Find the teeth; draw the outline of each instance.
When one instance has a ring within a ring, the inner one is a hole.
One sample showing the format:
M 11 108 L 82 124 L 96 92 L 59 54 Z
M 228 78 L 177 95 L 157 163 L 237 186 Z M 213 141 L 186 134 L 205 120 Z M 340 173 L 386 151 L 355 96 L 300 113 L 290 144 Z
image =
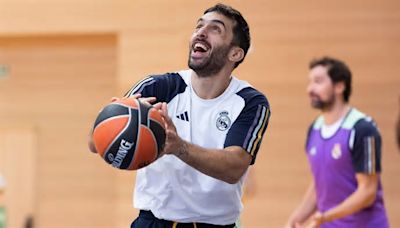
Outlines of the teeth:
M 194 46 L 194 49 L 197 50 L 202 49 L 200 50 L 207 51 L 208 50 L 207 46 L 203 45 L 205 44 L 200 43 L 196 43 Z

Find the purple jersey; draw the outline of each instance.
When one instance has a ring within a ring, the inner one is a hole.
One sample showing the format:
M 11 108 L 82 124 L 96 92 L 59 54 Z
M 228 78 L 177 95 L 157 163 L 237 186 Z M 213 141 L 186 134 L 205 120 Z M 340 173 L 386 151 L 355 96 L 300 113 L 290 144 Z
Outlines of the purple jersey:
M 307 155 L 310 164 L 314 179 L 317 198 L 317 206 L 319 211 L 324 212 L 338 205 L 351 195 L 357 188 L 356 173 L 362 173 L 371 174 L 381 172 L 381 140 L 380 135 L 375 125 L 369 117 L 353 108 L 349 112 L 336 132 L 330 138 L 323 138 L 321 134 L 321 128 L 323 124 L 323 119 L 321 115 L 312 125 L 309 130 L 306 147 Z M 385 228 L 389 226 L 384 206 L 381 183 L 379 183 L 376 199 L 371 206 L 351 215 L 322 225 L 323 228 L 333 227 L 370 228 Z

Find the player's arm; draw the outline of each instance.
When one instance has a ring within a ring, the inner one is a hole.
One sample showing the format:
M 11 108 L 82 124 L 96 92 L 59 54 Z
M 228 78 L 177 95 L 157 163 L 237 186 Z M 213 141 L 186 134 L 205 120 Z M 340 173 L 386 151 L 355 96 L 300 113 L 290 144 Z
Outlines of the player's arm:
M 353 166 L 356 172 L 355 176 L 357 183 L 357 188 L 351 195 L 338 205 L 323 213 L 316 213 L 313 220 L 317 224 L 332 221 L 355 213 L 372 205 L 375 201 L 378 189 L 379 181 L 379 173 L 381 170 L 381 137 L 374 123 L 363 119 L 356 124 L 352 133 L 354 137 L 354 143 L 349 145 L 351 149 Z
M 294 228 L 299 226 L 303 223 L 315 212 L 317 208 L 316 203 L 316 199 L 315 186 L 313 181 L 312 181 L 303 197 L 302 201 L 291 215 L 288 220 L 285 226 L 285 228 Z
M 205 148 L 185 141 L 180 138 L 171 119 L 169 118 L 166 103 L 162 104 L 161 113 L 164 117 L 166 121 L 166 144 L 164 153 L 173 154 L 189 165 L 201 172 L 207 175 L 232 184 L 238 182 L 246 171 L 249 165 L 253 164 L 264 134 L 268 124 L 270 114 L 267 101 L 265 97 L 256 91 L 249 88 L 244 90 L 242 94 L 247 100 L 244 108 L 227 133 L 223 149 L 215 149 Z
M 222 149 L 207 149 L 185 141 L 177 137 L 176 140 L 180 140 L 180 143 L 175 144 L 176 148 L 172 149 L 173 154 L 189 165 L 201 172 L 207 175 L 231 184 L 237 183 L 246 171 L 251 162 L 252 158 L 243 148 L 237 146 L 233 146 Z
M 166 122 L 166 143 L 163 154 L 173 154 L 186 163 L 201 172 L 207 175 L 231 184 L 236 183 L 243 175 L 252 161 L 252 157 L 242 148 L 238 146 L 232 146 L 221 149 L 210 149 L 201 147 L 188 142 L 180 138 L 174 125 L 171 119 L 168 115 L 166 103 L 159 104 L 156 105 L 161 105 L 161 112 Z
M 338 205 L 329 210 L 324 213 L 317 213 L 314 217 L 314 223 L 317 223 L 319 225 L 323 223 L 332 221 L 355 213 L 361 210 L 370 206 L 374 203 L 378 186 L 378 174 L 373 174 L 357 173 L 356 176 L 358 186 L 355 192 L 352 193 L 348 198 Z

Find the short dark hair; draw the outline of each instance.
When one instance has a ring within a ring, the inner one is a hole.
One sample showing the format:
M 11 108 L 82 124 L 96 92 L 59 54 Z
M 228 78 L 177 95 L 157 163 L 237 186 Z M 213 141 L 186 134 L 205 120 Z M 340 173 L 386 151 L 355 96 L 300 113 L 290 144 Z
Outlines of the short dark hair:
M 343 97 L 345 102 L 348 102 L 352 91 L 352 74 L 348 66 L 342 61 L 334 58 L 328 57 L 323 57 L 319 59 L 315 59 L 310 62 L 309 69 L 311 69 L 317 66 L 323 66 L 328 68 L 328 74 L 334 84 L 338 83 L 339 82 L 343 82 L 345 86 L 344 92 L 343 93 Z
M 216 12 L 221 14 L 227 17 L 235 22 L 235 24 L 233 28 L 233 37 L 232 44 L 238 46 L 244 50 L 244 58 L 235 64 L 235 68 L 243 61 L 247 53 L 250 46 L 250 34 L 249 27 L 246 21 L 239 11 L 235 9 L 230 6 L 223 4 L 219 3 L 212 7 L 211 7 L 204 11 L 204 15 L 205 14 L 212 12 Z

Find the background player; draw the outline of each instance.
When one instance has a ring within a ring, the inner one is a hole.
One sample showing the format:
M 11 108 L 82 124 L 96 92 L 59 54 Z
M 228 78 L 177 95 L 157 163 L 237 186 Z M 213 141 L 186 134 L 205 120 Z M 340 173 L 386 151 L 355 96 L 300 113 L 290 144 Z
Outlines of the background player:
M 306 151 L 313 175 L 313 180 L 304 197 L 302 202 L 290 217 L 286 227 L 297 227 L 310 218 L 310 227 L 358 227 L 369 228 L 378 227 L 382 228 L 389 227 L 383 201 L 383 195 L 380 181 L 381 161 L 381 136 L 374 122 L 367 116 L 348 104 L 351 93 L 351 73 L 348 67 L 341 61 L 333 58 L 326 57 L 313 61 L 310 65 L 309 82 L 307 90 L 311 100 L 311 105 L 321 111 L 321 115 L 311 125 L 307 136 Z

